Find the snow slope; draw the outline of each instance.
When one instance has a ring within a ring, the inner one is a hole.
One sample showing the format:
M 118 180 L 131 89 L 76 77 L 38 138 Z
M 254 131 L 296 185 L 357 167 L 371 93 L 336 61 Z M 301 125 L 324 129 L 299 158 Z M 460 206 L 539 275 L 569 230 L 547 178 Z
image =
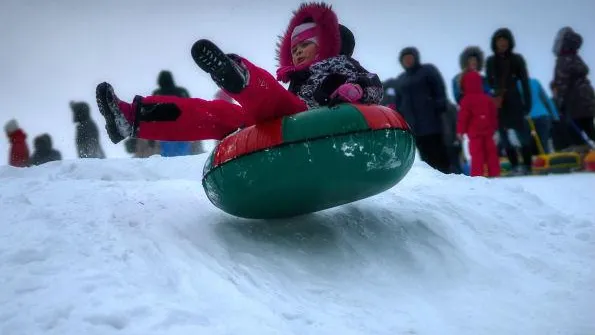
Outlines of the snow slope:
M 205 155 L 191 157 L 62 161 L 26 169 L 0 167 L 0 335 L 69 334 L 445 334 L 595 334 L 595 288 L 595 237 L 594 174 L 583 174 L 491 180 L 439 174 L 418 161 L 410 173 L 398 186 L 380 195 L 356 203 L 294 219 L 267 222 L 238 219 L 220 211 L 208 202 L 199 182 Z

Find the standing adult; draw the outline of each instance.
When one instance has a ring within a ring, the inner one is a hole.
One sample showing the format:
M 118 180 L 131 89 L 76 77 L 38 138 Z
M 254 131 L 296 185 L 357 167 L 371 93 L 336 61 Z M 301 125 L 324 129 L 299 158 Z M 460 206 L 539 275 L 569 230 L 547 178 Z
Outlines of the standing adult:
M 404 70 L 385 90 L 390 90 L 396 108 L 404 117 L 411 127 L 416 137 L 416 143 L 421 159 L 434 168 L 444 173 L 449 173 L 450 162 L 444 140 L 444 133 L 443 115 L 447 110 L 447 101 L 444 81 L 440 71 L 432 64 L 421 64 L 419 51 L 414 47 L 406 47 L 400 51 L 399 61 Z
M 491 47 L 493 54 L 488 57 L 486 64 L 486 77 L 494 95 L 494 100 L 498 109 L 499 127 L 498 131 L 501 145 L 505 149 L 514 174 L 527 174 L 532 171 L 531 133 L 526 119 L 531 111 L 531 91 L 529 85 L 527 68 L 523 56 L 513 51 L 515 47 L 515 40 L 511 31 L 507 28 L 501 28 L 495 31 L 491 39 Z M 508 136 L 509 128 L 515 131 L 520 143 L 523 162 L 523 167 L 519 166 L 518 155 Z M 522 96 L 517 85 L 518 80 L 522 88 Z

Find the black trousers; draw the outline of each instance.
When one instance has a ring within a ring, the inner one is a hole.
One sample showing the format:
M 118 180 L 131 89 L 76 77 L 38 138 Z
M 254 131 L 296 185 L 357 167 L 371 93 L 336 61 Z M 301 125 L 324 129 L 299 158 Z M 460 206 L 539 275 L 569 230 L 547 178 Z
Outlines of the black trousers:
M 444 173 L 449 173 L 450 161 L 447 149 L 444 143 L 442 134 L 431 134 L 433 135 L 416 136 L 416 145 L 422 160 L 432 167 Z

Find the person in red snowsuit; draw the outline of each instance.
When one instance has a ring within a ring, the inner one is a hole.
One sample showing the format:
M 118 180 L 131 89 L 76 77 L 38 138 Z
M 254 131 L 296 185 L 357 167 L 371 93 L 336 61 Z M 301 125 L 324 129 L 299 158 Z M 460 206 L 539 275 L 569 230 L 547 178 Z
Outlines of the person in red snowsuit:
M 471 158 L 471 176 L 484 176 L 484 165 L 487 164 L 489 178 L 500 176 L 500 166 L 498 154 L 495 142 L 493 136 L 498 128 L 498 116 L 497 108 L 490 96 L 484 93 L 482 76 L 476 71 L 469 71 L 463 77 L 461 81 L 461 86 L 465 94 L 460 103 L 460 109 L 457 124 L 457 133 L 460 139 L 463 134 L 467 134 L 470 140 L 469 147 Z
M 276 78 L 263 69 L 256 66 L 244 58 L 234 54 L 224 54 L 212 41 L 200 40 L 192 46 L 192 56 L 199 67 L 209 74 L 216 84 L 240 105 L 220 99 L 208 100 L 196 98 L 182 98 L 166 96 L 135 96 L 131 104 L 120 100 L 109 83 L 102 83 L 97 86 L 96 95 L 99 108 L 106 121 L 106 129 L 113 143 L 117 143 L 127 137 L 134 137 L 152 140 L 191 141 L 212 139 L 219 140 L 241 128 L 318 107 L 330 105 L 340 102 L 379 103 L 383 94 L 382 85 L 377 75 L 370 73 L 349 55 L 341 54 L 341 36 L 337 17 L 329 5 L 322 3 L 304 3 L 296 11 L 280 41 L 277 51 L 279 66 Z M 286 90 L 277 80 L 290 84 Z
M 23 130 L 19 126 L 16 120 L 12 119 L 6 123 L 5 127 L 5 131 L 7 135 L 11 145 L 9 151 L 9 165 L 16 167 L 27 167 L 30 153 L 26 140 L 27 136 Z

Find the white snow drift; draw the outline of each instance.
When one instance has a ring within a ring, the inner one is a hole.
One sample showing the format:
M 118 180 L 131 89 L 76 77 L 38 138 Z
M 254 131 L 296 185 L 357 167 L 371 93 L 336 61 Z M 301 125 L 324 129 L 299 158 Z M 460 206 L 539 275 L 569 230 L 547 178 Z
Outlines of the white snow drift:
M 381 195 L 341 207 L 289 220 L 265 221 L 239 219 L 223 213 L 208 202 L 199 182 L 205 155 L 179 158 L 119 159 L 52 162 L 40 167 L 24 169 L 0 167 L 0 335 L 28 334 L 144 334 L 345 334 L 595 334 L 595 229 L 595 175 L 588 174 L 491 180 L 439 174 L 420 162 L 400 184 Z

